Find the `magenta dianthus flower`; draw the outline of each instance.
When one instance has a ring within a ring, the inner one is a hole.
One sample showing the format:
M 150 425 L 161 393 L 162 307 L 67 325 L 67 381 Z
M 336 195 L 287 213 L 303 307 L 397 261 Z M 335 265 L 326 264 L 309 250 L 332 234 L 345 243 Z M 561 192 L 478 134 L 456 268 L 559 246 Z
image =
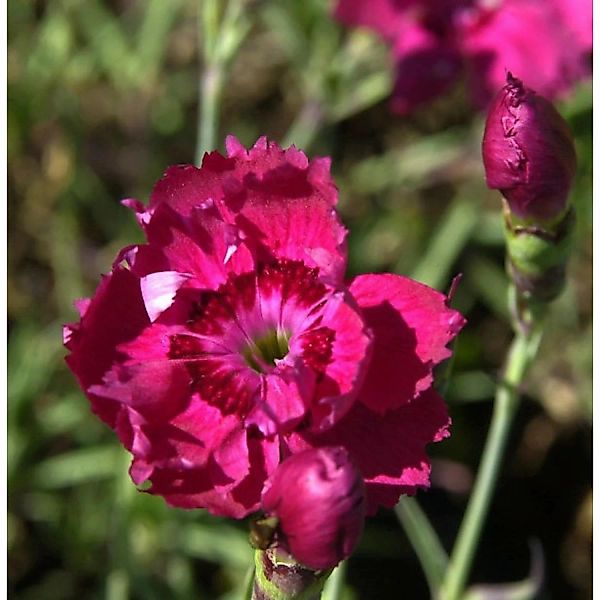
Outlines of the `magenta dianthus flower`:
M 538 92 L 550 98 L 554 98 L 570 89 L 576 81 L 591 75 L 592 26 L 592 0 L 339 0 L 334 15 L 348 26 L 365 26 L 379 33 L 392 47 L 396 73 L 396 82 L 391 104 L 392 110 L 400 114 L 406 114 L 448 90 L 461 74 L 465 75 L 474 105 L 484 109 L 503 82 L 507 70 L 517 72 Z
M 380 505 L 393 506 L 401 493 L 414 493 L 416 487 L 429 485 L 429 467 L 424 446 L 448 435 L 449 418 L 444 403 L 432 387 L 432 368 L 451 353 L 446 347 L 465 322 L 458 312 L 447 307 L 445 295 L 399 275 L 363 275 L 345 283 L 347 232 L 336 213 L 337 191 L 330 176 L 328 158 L 309 159 L 293 146 L 285 151 L 263 137 L 248 151 L 231 136 L 227 139 L 227 157 L 215 152 L 205 155 L 201 169 L 189 165 L 170 167 L 153 190 L 148 207 L 128 199 L 148 242 L 123 249 L 91 300 L 78 301 L 81 320 L 64 328 L 68 363 L 91 402 L 92 410 L 111 427 L 134 457 L 130 471 L 135 484 L 151 481 L 150 493 L 161 495 L 172 505 L 189 508 L 203 507 L 214 513 L 240 518 L 258 509 L 264 483 L 284 458 L 308 448 L 343 446 L 365 478 L 369 513 Z

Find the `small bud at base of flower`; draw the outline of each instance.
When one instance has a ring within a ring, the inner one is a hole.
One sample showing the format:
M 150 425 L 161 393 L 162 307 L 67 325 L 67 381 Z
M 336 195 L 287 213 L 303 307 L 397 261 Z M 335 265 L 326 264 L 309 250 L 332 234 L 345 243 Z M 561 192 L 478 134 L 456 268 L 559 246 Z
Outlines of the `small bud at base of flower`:
M 277 517 L 279 524 L 277 534 L 277 543 L 300 563 L 312 569 L 330 569 L 352 553 L 363 530 L 366 507 L 366 499 L 363 478 L 351 461 L 346 450 L 341 447 L 327 447 L 307 450 L 289 457 L 282 462 L 263 490 L 262 507 L 266 514 Z

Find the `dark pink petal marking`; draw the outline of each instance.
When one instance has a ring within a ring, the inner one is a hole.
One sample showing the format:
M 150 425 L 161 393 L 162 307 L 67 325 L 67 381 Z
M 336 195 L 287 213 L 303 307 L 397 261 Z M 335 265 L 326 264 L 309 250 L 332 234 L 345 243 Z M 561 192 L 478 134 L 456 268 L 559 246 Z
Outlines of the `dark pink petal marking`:
M 255 397 L 259 389 L 259 376 L 243 364 L 235 366 L 232 359 L 214 356 L 188 362 L 187 366 L 192 379 L 192 389 L 198 392 L 203 399 L 210 404 L 219 408 L 225 415 L 235 414 L 243 418 L 253 405 Z
M 318 370 L 318 380 L 312 412 L 311 428 L 322 429 L 330 427 L 349 410 L 361 388 L 364 376 L 371 359 L 371 334 L 353 298 L 345 292 L 335 292 L 321 309 L 319 316 L 315 323 L 316 328 L 326 332 L 318 334 L 316 339 L 311 340 L 309 334 L 308 355 L 309 359 Z M 329 354 L 328 342 L 332 342 L 330 358 L 326 362 L 326 358 Z M 298 338 L 298 345 L 303 345 L 304 335 Z M 302 354 L 305 348 L 297 351 Z M 325 330 L 330 330 L 333 334 L 329 334 Z
M 259 268 L 258 273 L 231 274 L 217 290 L 201 293 L 199 300 L 193 303 L 187 325 L 188 333 L 176 333 L 169 337 L 168 359 L 184 362 L 191 379 L 191 390 L 198 392 L 201 398 L 227 415 L 236 414 L 242 418 L 246 417 L 255 406 L 258 410 L 248 422 L 253 422 L 267 435 L 302 419 L 314 390 L 314 376 L 299 372 L 300 364 L 292 360 L 277 364 L 287 355 L 287 338 L 299 336 L 301 350 L 298 356 L 308 368 L 322 375 L 331 359 L 335 332 L 330 328 L 318 325 L 320 308 L 327 302 L 328 290 L 318 279 L 318 269 L 310 268 L 299 262 L 285 259 Z M 271 355 L 264 354 L 285 343 L 286 351 Z
M 331 361 L 332 353 L 332 347 L 335 337 L 335 331 L 327 327 L 319 327 L 308 331 L 302 335 L 302 355 L 305 363 L 313 369 L 317 373 L 323 374 L 327 366 Z

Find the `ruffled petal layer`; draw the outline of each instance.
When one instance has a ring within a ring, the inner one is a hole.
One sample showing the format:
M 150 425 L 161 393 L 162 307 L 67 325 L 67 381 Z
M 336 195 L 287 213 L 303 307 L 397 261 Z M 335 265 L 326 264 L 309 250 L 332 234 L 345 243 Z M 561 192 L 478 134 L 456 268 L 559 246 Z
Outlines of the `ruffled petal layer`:
M 332 429 L 321 434 L 295 433 L 288 437 L 288 447 L 294 453 L 313 447 L 341 445 L 345 447 L 360 470 L 366 482 L 369 514 L 374 514 L 378 506 L 393 507 L 402 494 L 414 494 L 418 488 L 429 486 L 430 463 L 425 451 L 426 444 L 439 441 L 449 435 L 450 420 L 443 400 L 434 390 L 429 389 L 413 402 L 383 415 L 376 414 L 360 402 L 355 403 L 351 411 Z
M 186 220 L 200 207 L 204 210 L 217 209 L 228 225 L 234 226 L 240 242 L 244 242 L 259 261 L 269 262 L 277 258 L 285 258 L 303 261 L 307 266 L 320 268 L 322 277 L 340 283 L 346 266 L 346 231 L 334 209 L 337 202 L 337 190 L 331 178 L 328 159 L 315 159 L 309 162 L 306 156 L 294 147 L 283 150 L 276 144 L 260 138 L 252 149 L 247 150 L 231 135 L 227 142 L 228 156 L 224 157 L 217 152 L 205 155 L 201 169 L 186 165 L 170 168 L 154 188 L 149 207 L 155 211 L 165 204 Z M 155 214 L 146 227 L 150 239 Z M 174 251 L 173 255 L 180 261 L 185 252 Z
M 213 514 L 236 518 L 242 518 L 259 508 L 261 491 L 264 482 L 274 470 L 279 461 L 279 445 L 273 440 L 248 437 L 246 433 L 239 429 L 220 448 L 219 453 L 213 455 L 207 464 L 199 467 L 177 468 L 170 466 L 154 469 L 150 478 L 153 484 L 148 493 L 162 495 L 170 505 L 183 508 L 206 508 Z
M 389 274 L 359 276 L 352 281 L 349 289 L 361 310 L 366 323 L 373 335 L 373 355 L 360 392 L 360 400 L 372 410 L 382 413 L 408 403 L 432 384 L 434 366 L 451 355 L 447 346 L 466 322 L 456 310 L 448 308 L 445 296 L 429 287 L 405 277 Z
M 118 345 L 136 337 L 150 323 L 142 295 L 138 278 L 125 268 L 117 267 L 109 274 L 103 277 L 91 301 L 78 302 L 82 313 L 80 322 L 65 326 L 67 346 L 71 353 L 66 359 L 67 364 L 77 377 L 82 388 L 87 391 L 91 385 L 100 383 L 104 375 L 114 363 L 124 358 L 118 349 Z M 111 400 L 100 401 L 94 394 L 89 394 L 93 411 L 111 427 L 115 426 L 119 405 Z

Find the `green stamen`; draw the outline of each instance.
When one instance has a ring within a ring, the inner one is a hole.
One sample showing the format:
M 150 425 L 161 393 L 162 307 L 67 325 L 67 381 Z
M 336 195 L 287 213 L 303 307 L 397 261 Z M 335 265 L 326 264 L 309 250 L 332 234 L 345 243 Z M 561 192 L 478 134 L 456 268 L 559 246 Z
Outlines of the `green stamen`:
M 289 350 L 288 339 L 289 341 L 289 333 L 284 330 L 271 330 L 251 343 L 246 346 L 242 353 L 244 358 L 249 366 L 256 371 L 263 374 L 268 368 L 275 365 L 275 361 L 284 358 L 287 354 Z

